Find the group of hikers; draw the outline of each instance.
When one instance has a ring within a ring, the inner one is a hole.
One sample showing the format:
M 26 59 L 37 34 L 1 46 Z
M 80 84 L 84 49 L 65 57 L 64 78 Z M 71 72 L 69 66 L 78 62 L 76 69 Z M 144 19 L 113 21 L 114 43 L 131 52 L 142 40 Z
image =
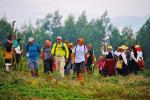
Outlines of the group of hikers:
M 137 45 L 133 45 L 130 49 L 126 46 L 124 45 L 120 46 L 114 53 L 112 46 L 107 46 L 106 49 L 101 51 L 101 56 L 100 54 L 99 59 L 96 63 L 96 58 L 94 54 L 94 50 L 93 49 L 92 44 L 85 45 L 85 41 L 82 37 L 77 40 L 77 44 L 73 45 L 73 43 L 67 41 L 63 41 L 62 37 L 61 36 L 57 36 L 57 43 L 53 44 L 51 40 L 46 40 L 42 48 L 38 45 L 33 37 L 30 37 L 27 46 L 26 44 L 26 49 L 23 51 L 26 51 L 26 55 L 28 62 L 28 64 L 32 77 L 38 77 L 39 62 L 39 58 L 41 57 L 43 61 L 44 74 L 45 73 L 50 74 L 56 71 L 60 73 L 60 74 L 63 79 L 65 75 L 68 75 L 73 74 L 77 76 L 77 79 L 81 80 L 83 76 L 84 72 L 90 75 L 94 74 L 94 65 L 95 67 L 96 65 L 99 70 L 99 74 L 106 77 L 106 76 L 110 76 L 118 74 L 123 75 L 127 75 L 131 73 L 137 74 L 135 73 L 140 70 L 144 70 L 144 63 L 143 59 L 141 46 Z M 13 40 L 12 35 L 9 35 L 6 42 L 5 43 L 4 58 L 5 56 L 5 69 L 6 71 L 10 71 L 10 67 L 13 66 L 12 62 L 15 61 L 16 65 L 18 65 L 20 60 L 20 59 L 23 49 L 20 48 L 20 39 L 14 39 Z M 15 59 L 12 61 L 13 57 Z

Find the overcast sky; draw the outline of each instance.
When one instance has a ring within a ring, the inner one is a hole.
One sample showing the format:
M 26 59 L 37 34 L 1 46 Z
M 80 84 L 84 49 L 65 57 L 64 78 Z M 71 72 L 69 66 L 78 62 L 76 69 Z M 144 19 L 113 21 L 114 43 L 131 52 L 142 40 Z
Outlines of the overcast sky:
M 43 18 L 48 12 L 52 13 L 57 10 L 59 10 L 61 15 L 63 15 L 65 19 L 69 14 L 73 14 L 76 18 L 78 16 L 83 12 L 81 11 L 86 11 L 86 13 L 89 19 L 94 17 L 98 17 L 102 15 L 102 13 L 106 10 L 108 11 L 108 15 L 109 17 L 128 16 L 135 16 L 140 17 L 148 15 L 150 15 L 150 0 L 0 0 L 0 17 L 5 16 L 10 22 L 14 20 L 18 21 L 16 23 L 19 27 L 22 23 L 30 21 L 29 20 L 30 18 L 33 23 L 38 18 Z

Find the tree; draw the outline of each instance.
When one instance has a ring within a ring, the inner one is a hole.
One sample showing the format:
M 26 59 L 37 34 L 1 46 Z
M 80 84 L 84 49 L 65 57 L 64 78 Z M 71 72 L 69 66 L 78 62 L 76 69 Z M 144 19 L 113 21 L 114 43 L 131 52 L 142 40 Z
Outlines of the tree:
M 111 35 L 109 40 L 114 49 L 117 49 L 121 44 L 122 46 L 122 42 L 121 37 L 119 30 L 115 27 L 112 27 L 111 30 Z
M 64 37 L 65 35 L 64 39 L 65 38 L 70 41 L 74 41 L 75 42 L 77 38 L 75 38 L 76 34 L 75 20 L 73 15 L 69 15 L 67 19 L 65 20 L 65 24 L 63 34 Z
M 13 32 L 13 28 L 10 23 L 7 22 L 6 18 L 1 18 L 0 21 L 0 39 L 3 46 L 4 46 L 4 43 L 8 33 L 12 33 Z
M 149 53 L 150 49 L 150 43 L 149 45 L 150 41 L 150 17 L 146 22 L 138 32 L 138 33 L 136 41 L 141 45 L 143 49 L 143 53 L 144 55 L 145 61 L 148 67 L 150 64 L 150 57 Z
M 80 37 L 86 38 L 87 35 L 85 34 L 88 34 L 87 29 L 86 31 L 88 23 L 86 13 L 84 10 L 80 16 L 79 16 L 77 21 L 76 24 L 76 30 L 79 38 Z
M 128 27 L 124 27 L 122 31 L 122 38 L 123 44 L 125 44 L 129 46 L 133 45 L 134 38 L 133 35 L 133 31 L 131 27 L 132 26 Z

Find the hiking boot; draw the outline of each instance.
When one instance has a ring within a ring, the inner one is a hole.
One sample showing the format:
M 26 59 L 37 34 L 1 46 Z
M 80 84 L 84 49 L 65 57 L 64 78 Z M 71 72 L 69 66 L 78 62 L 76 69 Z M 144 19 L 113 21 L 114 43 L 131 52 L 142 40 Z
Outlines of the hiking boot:
M 79 73 L 78 78 L 77 76 L 77 80 L 82 80 L 83 78 L 82 73 Z

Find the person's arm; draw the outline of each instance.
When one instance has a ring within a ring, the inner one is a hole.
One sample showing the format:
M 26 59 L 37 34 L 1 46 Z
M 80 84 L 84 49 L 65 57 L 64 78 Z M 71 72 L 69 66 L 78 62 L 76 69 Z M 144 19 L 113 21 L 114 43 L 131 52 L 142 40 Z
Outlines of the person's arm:
M 29 42 L 26 46 L 26 52 L 29 52 Z
M 69 57 L 69 52 L 68 48 L 66 44 L 64 44 L 65 49 L 66 53 L 66 59 L 70 58 Z
M 139 52 L 138 50 L 137 55 L 137 59 L 142 59 L 143 61 L 143 55 L 141 51 Z
M 134 55 L 134 52 L 131 52 L 131 56 L 137 63 L 137 60 Z
M 72 60 L 71 63 L 74 64 L 75 62 L 75 46 L 72 50 L 72 52 L 71 56 Z
M 37 43 L 37 50 L 39 54 L 41 52 L 40 47 Z
M 104 52 L 106 51 L 102 51 L 102 55 L 108 55 L 109 52 L 108 51 Z
M 127 60 L 125 53 L 122 53 L 121 55 L 125 64 L 128 65 Z
M 92 62 L 94 65 L 95 58 L 94 51 L 93 49 L 92 56 Z
M 85 63 L 87 63 L 87 58 L 88 60 L 87 53 L 88 51 L 86 47 L 85 48 L 85 52 L 84 50 L 85 56 Z
M 21 51 L 18 46 L 17 48 L 16 46 L 15 50 L 16 54 L 21 54 Z
M 119 56 L 121 53 L 117 51 L 115 51 L 114 54 L 115 55 L 119 57 Z
M 44 45 L 41 50 L 41 58 L 44 59 Z
M 52 52 L 53 56 L 54 54 L 56 43 L 52 46 L 51 54 Z

